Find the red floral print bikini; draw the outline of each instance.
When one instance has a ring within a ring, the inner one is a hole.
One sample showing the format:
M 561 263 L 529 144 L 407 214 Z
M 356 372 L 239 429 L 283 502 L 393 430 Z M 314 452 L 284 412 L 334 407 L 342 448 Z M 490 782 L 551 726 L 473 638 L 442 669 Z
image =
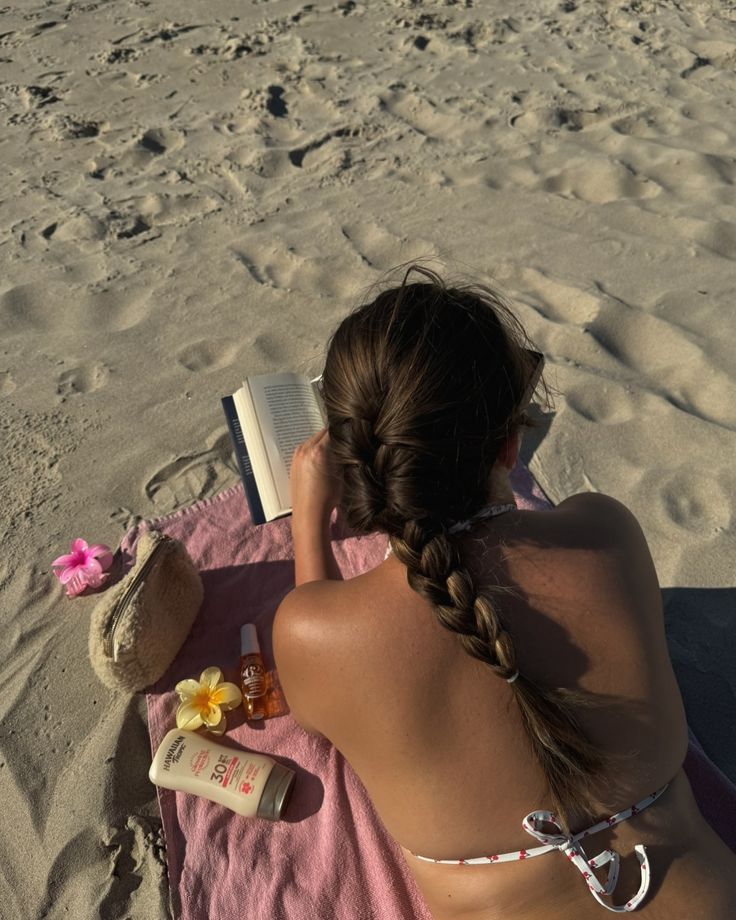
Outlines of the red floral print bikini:
M 641 868 L 641 882 L 638 892 L 623 905 L 617 906 L 605 902 L 601 896 L 611 896 L 618 880 L 620 856 L 614 850 L 606 849 L 589 860 L 579 842 L 586 837 L 613 826 L 641 812 L 656 800 L 668 787 L 668 783 L 631 807 L 610 817 L 575 835 L 566 836 L 553 813 L 541 810 L 532 812 L 524 818 L 522 825 L 529 834 L 545 845 L 501 854 L 458 860 L 429 858 L 412 853 L 417 859 L 438 864 L 463 865 L 476 865 L 506 862 L 531 858 L 558 850 L 580 871 L 595 899 L 608 910 L 615 912 L 629 912 L 635 910 L 647 894 L 650 882 L 650 867 L 645 846 L 638 844 L 634 847 Z M 590 870 L 601 867 L 611 862 L 606 883 L 601 883 Z M 540 829 L 546 824 L 554 826 L 555 831 L 551 832 Z

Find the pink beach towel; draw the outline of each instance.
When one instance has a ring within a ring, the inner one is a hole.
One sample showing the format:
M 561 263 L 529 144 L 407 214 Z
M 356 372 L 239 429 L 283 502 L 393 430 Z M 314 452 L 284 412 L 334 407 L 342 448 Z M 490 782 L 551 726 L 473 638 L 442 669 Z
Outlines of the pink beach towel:
M 380 822 L 363 787 L 343 758 L 328 742 L 305 733 L 289 715 L 250 725 L 240 709 L 228 713 L 228 730 L 223 743 L 269 754 L 298 771 L 294 791 L 282 821 L 275 823 L 241 817 L 202 798 L 161 789 L 157 790 L 166 840 L 168 871 L 175 915 L 185 920 L 432 920 L 397 846 Z M 156 528 L 182 541 L 201 572 L 205 588 L 205 601 L 190 635 L 167 674 L 146 694 L 152 752 L 175 722 L 177 699 L 172 689 L 180 679 L 198 675 L 206 666 L 219 665 L 226 679 L 237 682 L 240 625 L 246 622 L 256 623 L 266 666 L 273 667 L 271 627 L 277 605 L 293 586 L 293 561 L 289 519 L 281 519 L 260 527 L 252 525 L 240 484 L 212 498 L 132 529 L 123 540 L 123 548 L 131 551 L 142 528 Z M 728 832 L 724 815 L 736 809 L 736 790 L 712 764 L 693 737 L 686 765 L 704 813 L 725 839 Z M 333 526 L 333 550 L 345 579 L 376 566 L 385 557 L 386 536 L 354 537 Z M 521 461 L 511 476 L 519 507 L 538 511 L 550 505 Z

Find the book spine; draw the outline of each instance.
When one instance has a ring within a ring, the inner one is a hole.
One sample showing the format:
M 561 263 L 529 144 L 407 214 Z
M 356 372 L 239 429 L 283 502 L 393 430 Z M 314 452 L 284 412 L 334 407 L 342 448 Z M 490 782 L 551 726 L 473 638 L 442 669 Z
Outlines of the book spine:
M 252 522 L 258 525 L 266 523 L 266 520 L 251 464 L 240 422 L 232 395 L 221 398 L 222 405 L 235 451 L 236 458 L 240 472 L 246 498 L 251 514 Z

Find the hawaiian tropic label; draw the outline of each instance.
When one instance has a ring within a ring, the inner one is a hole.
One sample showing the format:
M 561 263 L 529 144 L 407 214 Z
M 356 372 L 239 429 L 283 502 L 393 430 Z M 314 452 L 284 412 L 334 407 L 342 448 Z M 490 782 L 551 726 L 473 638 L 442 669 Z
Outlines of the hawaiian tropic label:
M 264 695 L 267 689 L 266 674 L 261 657 L 259 654 L 252 654 L 244 657 L 241 662 L 241 682 L 243 695 L 248 698 L 256 698 Z

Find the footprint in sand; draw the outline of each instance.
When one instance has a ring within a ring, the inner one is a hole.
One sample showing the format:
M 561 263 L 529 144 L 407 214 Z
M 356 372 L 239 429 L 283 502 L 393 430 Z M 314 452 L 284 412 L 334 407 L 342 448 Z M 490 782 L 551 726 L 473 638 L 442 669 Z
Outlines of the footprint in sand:
M 667 518 L 679 527 L 692 532 L 707 535 L 728 528 L 731 522 L 731 497 L 714 476 L 694 476 L 690 468 L 663 478 L 658 491 L 660 509 Z
M 120 526 L 126 531 L 135 524 L 139 523 L 142 519 L 140 515 L 132 510 L 124 506 L 120 506 L 110 513 L 109 520 Z
M 566 406 L 588 421 L 606 425 L 621 424 L 635 417 L 635 407 L 630 396 L 623 385 L 601 378 L 592 383 L 588 380 L 583 385 L 568 389 L 565 395 Z
M 661 193 L 662 187 L 648 177 L 637 173 L 634 168 L 619 161 L 613 161 L 606 157 L 590 158 L 565 168 L 543 180 L 541 186 L 544 190 L 564 197 L 577 199 L 596 204 L 603 204 L 628 198 L 633 199 L 643 199 L 655 197 Z
M 50 126 L 54 137 L 60 140 L 71 140 L 91 138 L 96 138 L 103 132 L 109 128 L 109 123 L 103 120 L 98 121 L 90 118 L 74 118 L 63 115 L 56 118 Z
M 189 371 L 198 372 L 211 368 L 220 368 L 228 365 L 232 360 L 237 350 L 237 346 L 231 342 L 223 340 L 202 340 L 188 344 L 176 354 L 176 360 Z
M 110 368 L 101 361 L 90 365 L 81 365 L 63 372 L 57 379 L 56 392 L 62 403 L 69 396 L 88 393 L 100 389 L 105 386 L 110 374 Z
M 283 365 L 286 360 L 284 345 L 283 341 L 279 337 L 266 333 L 260 333 L 252 340 L 251 347 L 261 358 L 275 366 Z
M 148 301 L 150 289 L 135 289 L 132 284 L 124 289 L 94 291 L 57 282 L 32 282 L 10 288 L 0 296 L 0 328 L 5 336 L 24 335 L 31 331 L 67 334 L 69 329 L 81 329 L 92 328 L 116 331 L 131 328 L 148 317 Z
M 352 167 L 356 155 L 351 148 L 360 147 L 363 128 L 359 126 L 347 126 L 333 130 L 324 131 L 305 142 L 297 145 L 285 147 L 273 147 L 247 155 L 247 165 L 263 178 L 294 177 L 294 170 L 317 171 L 324 175 L 337 175 Z M 293 133 L 293 129 L 287 125 L 287 130 Z
M 84 214 L 80 214 L 67 219 L 53 221 L 40 230 L 40 235 L 46 240 L 52 243 L 65 242 L 85 243 L 89 244 L 100 243 L 105 239 L 106 229 L 102 221 Z
M 200 192 L 184 193 L 178 194 L 150 194 L 132 201 L 144 221 L 154 227 L 160 227 L 170 225 L 183 226 L 194 220 L 221 208 L 221 201 L 214 197 Z
M 131 171 L 138 173 L 150 170 L 160 170 L 164 163 L 171 163 L 169 156 L 181 150 L 186 142 L 183 133 L 168 127 L 159 127 L 146 130 L 134 137 L 122 151 L 105 142 L 104 131 L 96 139 L 105 151 L 97 156 L 88 164 L 87 173 L 91 178 L 101 180 L 106 178 L 111 174 L 121 176 Z M 105 123 L 99 123 L 100 132 L 105 127 Z
M 230 436 L 226 431 L 217 438 L 212 447 L 207 450 L 177 457 L 162 467 L 144 483 L 144 493 L 156 509 L 167 512 L 192 502 L 213 495 L 233 482 L 233 475 L 236 471 Z
M 618 134 L 641 138 L 656 138 L 668 133 L 672 133 L 672 114 L 653 108 L 643 108 L 623 116 L 614 118 L 610 124 L 611 129 Z
M 316 171 L 326 175 L 339 175 L 361 161 L 367 143 L 371 141 L 374 128 L 359 120 L 352 124 L 346 124 L 340 109 L 351 101 L 343 97 L 344 88 L 339 75 L 332 67 L 323 66 L 306 78 L 283 72 L 281 80 L 257 89 L 247 88 L 240 93 L 240 108 L 248 110 L 246 120 L 237 111 L 213 127 L 221 133 L 240 134 L 247 125 L 262 139 L 263 149 L 254 149 L 252 144 L 233 152 L 232 158 L 264 178 L 295 177 L 295 170 Z
M 393 83 L 387 90 L 378 94 L 380 110 L 389 114 L 402 123 L 407 125 L 421 136 L 439 139 L 452 136 L 457 126 L 457 114 L 453 111 L 443 111 L 444 105 L 440 107 L 431 99 L 409 89 L 402 82 Z
M 169 152 L 173 152 L 183 147 L 184 143 L 183 135 L 179 132 L 169 128 L 160 128 L 158 129 L 150 129 L 143 133 L 137 142 L 138 147 L 156 156 Z
M 196 193 L 171 194 L 163 193 L 128 199 L 120 210 L 116 209 L 110 210 L 102 221 L 98 221 L 103 237 L 119 240 L 132 239 L 153 232 L 147 239 L 155 238 L 161 234 L 161 228 L 171 225 L 181 227 L 200 217 L 220 209 L 221 204 L 214 196 Z
M 250 227 L 249 251 L 231 249 L 232 255 L 253 280 L 262 286 L 294 292 L 302 292 L 311 298 L 315 290 L 320 291 L 321 296 L 345 298 L 350 292 L 342 275 L 334 272 L 322 258 L 304 250 L 299 252 L 292 246 L 278 245 L 268 233 L 267 224 Z M 290 228 L 293 239 L 313 239 L 316 229 L 313 216 L 306 212 L 300 216 L 295 216 Z
M 140 51 L 129 47 L 121 47 L 108 51 L 101 52 L 93 58 L 100 63 L 105 64 L 124 64 L 136 59 L 140 56 Z
M 576 109 L 559 106 L 547 107 L 537 110 L 529 110 L 513 116 L 509 120 L 510 125 L 523 131 L 530 131 L 536 135 L 541 132 L 552 133 L 559 129 L 574 132 L 581 131 L 592 125 L 596 125 L 611 118 L 604 106 L 599 105 L 591 109 Z
M 216 57 L 221 60 L 228 61 L 238 60 L 246 55 L 252 54 L 254 50 L 254 44 L 245 38 L 236 36 L 231 36 L 223 39 L 220 43 L 210 44 L 203 43 L 188 49 L 186 53 L 196 56 L 209 57 Z

